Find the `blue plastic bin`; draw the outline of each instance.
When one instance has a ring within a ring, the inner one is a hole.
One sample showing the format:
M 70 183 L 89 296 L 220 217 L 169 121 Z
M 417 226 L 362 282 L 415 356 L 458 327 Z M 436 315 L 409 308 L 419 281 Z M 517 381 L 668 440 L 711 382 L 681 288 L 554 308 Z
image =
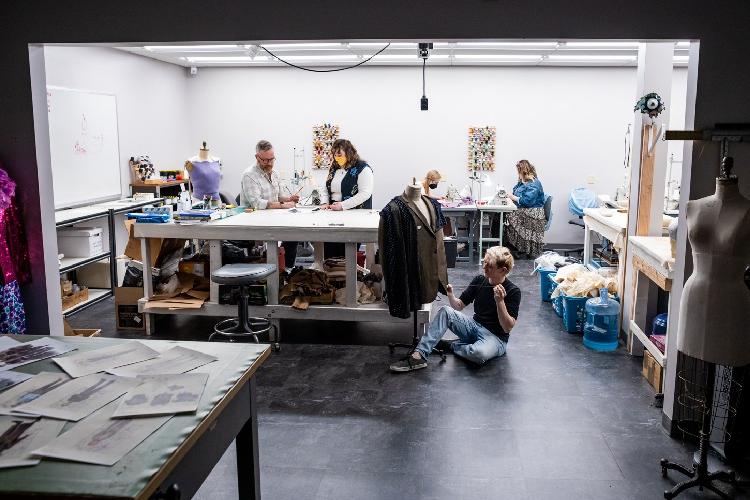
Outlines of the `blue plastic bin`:
M 585 297 L 563 296 L 561 293 L 562 301 L 562 310 L 563 324 L 566 331 L 570 333 L 582 333 L 586 320 L 586 302 L 591 297 Z M 619 296 L 608 296 L 619 303 Z
M 552 281 L 547 277 L 551 274 L 556 274 L 556 270 L 552 269 L 547 269 L 541 268 L 536 271 L 539 275 L 540 280 L 540 284 L 541 300 L 544 302 L 551 302 L 550 296 L 554 288 L 552 285 L 553 281 Z
M 550 298 L 550 301 L 552 304 L 553 309 L 559 317 L 562 317 L 562 296 L 558 296 L 554 298 Z M 549 291 L 550 295 L 557 288 L 558 284 L 554 279 L 556 272 L 547 275 L 547 280 L 549 283 L 550 290 Z

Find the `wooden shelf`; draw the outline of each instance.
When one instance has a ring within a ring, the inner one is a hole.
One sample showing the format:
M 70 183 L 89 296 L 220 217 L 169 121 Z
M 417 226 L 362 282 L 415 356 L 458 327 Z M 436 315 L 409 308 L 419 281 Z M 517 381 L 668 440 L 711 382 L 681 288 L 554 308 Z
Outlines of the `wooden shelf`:
M 663 368 L 666 364 L 666 357 L 646 335 L 636 323 L 632 319 L 630 322 L 630 331 L 643 345 Z
M 151 183 L 137 182 L 132 182 L 130 185 L 133 187 L 160 187 L 160 188 L 173 186 L 177 186 L 183 184 L 187 184 L 188 180 L 176 180 L 172 181 L 164 181 Z

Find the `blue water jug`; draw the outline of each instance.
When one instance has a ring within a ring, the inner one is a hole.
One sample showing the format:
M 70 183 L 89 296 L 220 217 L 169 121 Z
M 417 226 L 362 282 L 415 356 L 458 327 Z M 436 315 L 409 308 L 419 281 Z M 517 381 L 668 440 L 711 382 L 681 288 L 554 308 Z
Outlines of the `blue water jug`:
M 583 344 L 587 347 L 597 351 L 605 352 L 614 350 L 618 347 L 619 325 L 619 312 L 620 306 L 618 302 L 608 297 L 607 288 L 602 288 L 599 293 L 599 297 L 589 299 L 585 304 L 586 318 L 584 329 Z

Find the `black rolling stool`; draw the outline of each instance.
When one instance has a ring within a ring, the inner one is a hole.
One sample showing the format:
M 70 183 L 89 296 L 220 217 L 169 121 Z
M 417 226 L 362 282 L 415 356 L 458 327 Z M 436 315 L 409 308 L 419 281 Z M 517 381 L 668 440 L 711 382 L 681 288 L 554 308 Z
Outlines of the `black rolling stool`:
M 277 266 L 273 264 L 257 264 L 238 263 L 225 265 L 211 274 L 212 281 L 219 284 L 236 286 L 240 286 L 240 296 L 238 304 L 238 317 L 222 320 L 214 326 L 214 331 L 207 340 L 211 341 L 217 336 L 224 336 L 229 337 L 231 341 L 237 338 L 250 337 L 258 344 L 258 335 L 269 333 L 269 342 L 271 338 L 269 331 L 276 328 L 269 320 L 261 318 L 253 318 L 248 316 L 249 286 L 274 274 L 277 270 Z M 278 341 L 274 344 L 274 348 L 277 352 L 280 347 Z M 278 339 L 277 334 L 273 338 Z

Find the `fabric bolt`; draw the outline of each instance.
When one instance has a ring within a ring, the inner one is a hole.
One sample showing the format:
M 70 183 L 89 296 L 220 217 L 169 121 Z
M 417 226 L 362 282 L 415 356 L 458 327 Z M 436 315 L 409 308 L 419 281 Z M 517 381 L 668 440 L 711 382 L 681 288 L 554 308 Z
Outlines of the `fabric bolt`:
M 256 164 L 243 172 L 241 184 L 240 203 L 244 206 L 249 206 L 261 209 L 266 209 L 269 202 L 278 202 L 280 193 L 280 183 L 278 175 L 275 171 L 271 171 L 270 175 L 265 172 L 261 167 Z
M 543 188 L 541 183 L 537 178 L 531 181 L 519 182 L 513 187 L 513 194 L 519 198 L 517 205 L 520 208 L 526 208 L 543 207 L 545 198 Z
M 447 282 L 447 268 L 443 241 L 442 226 L 445 220 L 438 202 L 426 196 L 421 197 L 422 202 L 426 203 L 430 211 L 430 221 L 424 220 L 420 211 L 402 196 L 396 196 L 380 212 L 378 239 L 385 286 L 384 298 L 388 304 L 390 315 L 406 319 L 423 304 L 432 302 L 439 291 L 444 293 Z
M 14 281 L 4 285 L 0 290 L 0 334 L 24 334 L 26 331 L 26 326 L 25 309 L 18 282 Z
M 503 329 L 498 319 L 496 303 L 494 297 L 493 286 L 484 275 L 477 275 L 462 293 L 460 299 L 466 306 L 474 302 L 474 313 L 473 320 L 492 333 L 504 342 L 508 342 L 510 334 Z M 515 319 L 517 319 L 521 298 L 521 291 L 516 285 L 506 278 L 502 284 L 506 292 L 505 305 L 509 315 Z
M 504 356 L 507 348 L 507 342 L 502 340 L 476 321 L 448 306 L 443 306 L 438 311 L 416 348 L 423 358 L 427 359 L 435 346 L 449 328 L 458 338 L 452 345 L 453 354 L 480 365 L 496 357 Z
M 372 209 L 372 195 L 374 188 L 374 178 L 372 167 L 364 161 L 360 160 L 353 166 L 347 169 L 343 169 L 334 164 L 330 167 L 326 182 L 326 188 L 329 204 L 340 200 L 344 209 Z
M 520 252 L 527 253 L 530 257 L 535 258 L 543 252 L 546 220 L 543 208 L 535 207 L 537 208 L 520 208 L 514 211 L 510 212 L 506 215 L 507 223 L 505 231 L 505 237 L 510 244 Z
M 218 160 L 210 161 L 191 160 L 189 163 L 193 166 L 189 171 L 190 181 L 193 187 L 193 196 L 197 199 L 203 199 L 206 195 L 212 199 L 216 200 L 220 199 L 219 192 L 219 188 L 222 175 L 221 170 L 221 165 Z

